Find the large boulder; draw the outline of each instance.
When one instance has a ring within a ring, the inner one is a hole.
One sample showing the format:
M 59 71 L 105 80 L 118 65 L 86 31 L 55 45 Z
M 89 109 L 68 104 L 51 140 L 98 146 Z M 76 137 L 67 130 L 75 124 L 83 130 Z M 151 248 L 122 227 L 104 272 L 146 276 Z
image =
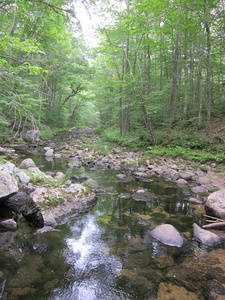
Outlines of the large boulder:
M 153 229 L 150 233 L 152 237 L 153 237 L 162 243 L 166 245 L 177 247 L 182 247 L 184 242 L 184 240 L 182 236 L 176 228 L 170 224 L 162 224 L 164 225 L 160 225 Z
M 28 222 L 31 226 L 37 228 L 41 228 L 44 226 L 44 222 L 43 217 L 40 211 L 40 209 L 37 205 L 26 193 L 18 192 L 4 201 L 4 205 L 8 207 L 17 215 L 22 214 L 23 216 Z
M 87 211 L 95 205 L 97 200 L 96 194 L 92 192 L 86 187 L 80 184 L 71 184 L 69 187 L 61 186 L 59 190 L 59 188 L 38 187 L 31 195 L 33 201 L 39 204 L 42 209 L 42 213 L 44 220 L 45 226 L 54 226 L 59 223 L 63 223 L 72 215 L 78 215 Z
M 40 134 L 39 130 L 28 130 L 24 132 L 23 131 L 22 137 L 24 141 L 31 142 L 35 142 L 39 140 L 39 136 Z
M 221 190 L 214 192 L 211 194 L 209 196 L 205 204 L 205 209 L 207 214 L 217 217 L 222 218 L 220 219 L 225 219 L 225 189 L 221 189 Z
M 18 189 L 18 184 L 15 173 L 14 174 L 15 169 L 15 165 L 9 162 L 6 163 L 1 165 L 0 166 L 0 199 L 8 196 L 14 193 L 18 192 L 19 188 Z
M 0 165 L 0 199 L 1 205 L 11 211 L 12 215 L 9 214 L 9 219 L 12 217 L 18 218 L 22 214 L 25 219 L 34 227 L 39 228 L 43 227 L 44 223 L 42 215 L 39 208 L 34 201 L 32 201 L 28 195 L 28 194 L 18 191 L 25 187 L 24 186 L 28 187 L 29 180 L 29 176 L 24 172 L 13 164 L 9 162 Z M 33 168 L 37 168 L 32 160 L 29 160 L 21 163 L 21 164 L 24 169 L 26 164 Z M 8 224 L 3 223 L 2 225 L 6 228 L 11 226 L 12 222 Z M 2 213 L 2 206 L 1 211 Z
M 38 167 L 37 168 L 34 162 L 31 158 L 26 158 L 28 159 L 24 159 L 19 166 L 19 168 L 23 170 L 30 171 L 37 174 L 44 174 L 44 173 L 40 171 Z
M 207 230 L 203 229 L 196 224 L 194 222 L 193 227 L 193 233 L 196 239 L 200 241 L 202 243 L 208 246 L 212 246 L 217 244 L 221 242 L 221 238 L 217 235 Z

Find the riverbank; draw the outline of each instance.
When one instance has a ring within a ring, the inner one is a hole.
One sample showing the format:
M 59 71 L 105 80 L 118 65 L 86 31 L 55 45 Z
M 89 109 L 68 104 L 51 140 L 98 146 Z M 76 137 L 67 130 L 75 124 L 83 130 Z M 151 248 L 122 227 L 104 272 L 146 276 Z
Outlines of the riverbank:
M 211 192 L 215 190 L 225 188 L 225 169 L 215 162 L 212 162 L 201 164 L 197 162 L 185 160 L 181 158 L 172 158 L 168 156 L 156 156 L 150 149 L 146 152 L 143 150 L 137 150 L 133 151 L 126 147 L 116 146 L 106 142 L 99 142 L 101 137 L 90 129 L 73 129 L 66 134 L 62 134 L 52 140 L 45 142 L 45 146 L 41 150 L 47 159 L 64 158 L 68 159 L 68 164 L 69 168 L 75 168 L 81 166 L 103 165 L 109 168 L 141 172 L 151 175 L 155 175 L 170 179 L 176 182 L 179 179 L 185 179 L 186 181 L 178 181 L 177 184 L 186 184 L 192 186 L 201 186 L 205 188 L 206 192 Z
M 209 194 L 215 191 L 220 190 L 225 188 L 225 170 L 217 164 L 213 162 L 202 164 L 197 163 L 193 161 L 188 161 L 181 158 L 171 158 L 167 156 L 154 156 L 149 149 L 147 153 L 143 150 L 139 150 L 133 151 L 125 147 L 116 146 L 111 144 L 100 142 L 101 137 L 91 129 L 77 129 L 73 128 L 68 132 L 60 134 L 52 139 L 43 141 L 38 145 L 26 145 L 25 152 L 42 153 L 47 161 L 51 161 L 62 158 L 66 160 L 68 169 L 77 169 L 81 167 L 86 167 L 90 168 L 96 166 L 114 169 L 121 171 L 121 179 L 124 175 L 124 181 L 128 172 L 132 174 L 136 180 L 145 181 L 149 181 L 154 175 L 176 183 L 178 186 L 191 189 L 192 193 L 191 201 L 199 202 L 199 198 L 204 202 Z M 18 146 L 16 149 L 2 148 L 0 150 L 1 154 L 9 155 L 13 158 L 17 153 Z M 49 174 L 54 176 L 57 174 Z

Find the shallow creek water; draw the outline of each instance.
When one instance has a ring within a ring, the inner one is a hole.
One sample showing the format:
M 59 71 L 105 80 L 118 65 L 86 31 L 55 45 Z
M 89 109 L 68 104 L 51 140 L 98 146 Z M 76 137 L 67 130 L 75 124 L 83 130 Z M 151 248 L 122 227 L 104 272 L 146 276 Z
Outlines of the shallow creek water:
M 177 270 L 182 267 L 185 274 L 188 260 L 195 260 L 196 250 L 206 254 L 209 249 L 202 248 L 192 237 L 192 226 L 194 222 L 201 224 L 202 206 L 191 204 L 188 200 L 191 195 L 189 189 L 180 188 L 172 183 L 156 177 L 150 182 L 143 182 L 133 179 L 128 182 L 120 182 L 116 176 L 119 172 L 102 167 L 97 167 L 93 169 L 69 170 L 75 175 L 84 173 L 98 183 L 100 188 L 109 191 L 99 195 L 97 204 L 91 211 L 80 217 L 69 219 L 66 224 L 58 225 L 55 231 L 38 234 L 21 219 L 20 226 L 14 242 L 9 249 L 0 250 L 0 266 L 5 278 L 5 288 L 0 298 L 14 300 L 18 299 L 79 300 L 129 300 L 156 299 L 160 283 L 165 282 L 178 285 L 181 283 L 174 280 Z M 186 243 L 182 249 L 163 245 L 149 236 L 148 232 L 156 226 L 165 223 L 173 224 L 184 236 Z M 61 159 L 46 163 L 41 157 L 37 157 L 36 163 L 42 170 L 59 171 L 65 171 L 65 161 Z M 197 295 L 204 284 L 204 279 L 198 276 L 189 279 L 191 280 L 183 285 Z M 144 188 L 154 194 L 153 199 L 146 201 L 137 201 L 129 197 L 136 191 Z M 200 276 L 205 268 L 204 264 L 198 267 Z

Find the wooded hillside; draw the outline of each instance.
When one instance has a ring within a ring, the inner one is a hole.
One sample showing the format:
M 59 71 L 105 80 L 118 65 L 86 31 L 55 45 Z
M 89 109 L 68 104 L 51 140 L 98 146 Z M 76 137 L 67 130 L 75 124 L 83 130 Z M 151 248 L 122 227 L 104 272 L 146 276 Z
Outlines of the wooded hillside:
M 97 6 L 100 14 L 111 17 L 111 25 L 102 24 L 99 28 L 100 42 L 97 48 L 91 49 L 84 42 L 79 21 L 76 15 L 76 1 L 59 0 L 55 1 L 29 0 L 2 0 L 0 4 L 0 22 L 1 26 L 0 71 L 1 80 L 0 93 L 0 118 L 1 140 L 11 135 L 16 136 L 26 127 L 39 128 L 44 134 L 49 127 L 53 130 L 63 130 L 75 126 L 84 126 L 99 127 L 109 138 L 118 135 L 125 137 L 131 133 L 150 144 L 168 143 L 174 139 L 175 132 L 186 130 L 189 135 L 198 136 L 198 130 L 203 130 L 209 141 L 212 121 L 222 122 L 225 112 L 225 4 L 223 0 L 145 0 L 113 2 L 109 1 L 83 2 L 86 7 Z

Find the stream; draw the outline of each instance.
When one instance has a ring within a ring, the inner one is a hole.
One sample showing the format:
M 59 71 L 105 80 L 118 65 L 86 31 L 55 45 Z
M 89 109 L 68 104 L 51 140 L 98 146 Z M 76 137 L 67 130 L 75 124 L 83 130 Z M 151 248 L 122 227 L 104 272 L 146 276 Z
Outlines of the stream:
M 21 218 L 19 222 L 19 229 L 10 248 L 0 250 L 0 263 L 1 269 L 6 279 L 2 284 L 4 284 L 4 292 L 0 295 L 0 299 L 15 300 L 19 299 L 78 300 L 119 300 L 170 299 L 157 296 L 160 284 L 169 282 L 175 285 L 179 290 L 181 298 L 188 293 L 192 295 L 192 299 L 212 299 L 207 297 L 199 298 L 199 290 L 204 289 L 205 283 L 208 279 L 203 276 L 207 271 L 207 265 L 216 264 L 210 255 L 211 249 L 206 249 L 192 238 L 192 227 L 193 223 L 201 224 L 202 205 L 190 203 L 188 199 L 191 195 L 189 188 L 180 188 L 173 183 L 157 177 L 152 178 L 145 182 L 136 180 L 132 177 L 128 181 L 123 181 L 117 178 L 118 171 L 100 166 L 92 168 L 70 170 L 71 175 L 85 175 L 98 183 L 100 190 L 96 206 L 89 212 L 78 218 L 71 218 L 67 223 L 57 226 L 54 231 L 38 234 Z M 149 235 L 149 231 L 158 225 L 166 223 L 171 224 L 182 233 L 186 241 L 182 249 L 163 245 Z M 67 172 L 65 159 L 57 159 L 48 163 L 40 154 L 31 158 L 42 171 L 60 171 Z M 149 201 L 137 201 L 130 196 L 140 189 L 147 189 L 153 196 Z M 196 259 L 196 251 L 200 251 L 200 255 L 210 254 L 198 262 L 198 266 L 189 277 L 176 280 L 176 276 L 183 276 L 193 266 L 192 262 Z M 178 288 L 183 284 L 182 291 Z

